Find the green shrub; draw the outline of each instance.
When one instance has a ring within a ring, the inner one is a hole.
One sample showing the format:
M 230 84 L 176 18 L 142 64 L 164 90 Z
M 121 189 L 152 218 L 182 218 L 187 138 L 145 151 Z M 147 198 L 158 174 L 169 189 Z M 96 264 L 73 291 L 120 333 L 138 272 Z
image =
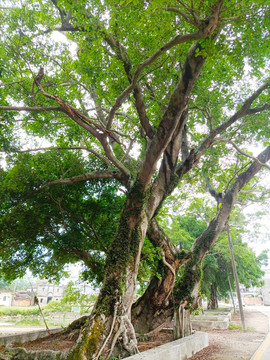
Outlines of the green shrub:
M 238 324 L 232 323 L 230 323 L 228 328 L 231 330 L 242 330 L 242 326 Z
M 30 307 L 12 307 L 0 306 L 0 316 L 13 316 L 20 315 L 24 316 L 35 315 L 39 315 L 40 312 L 39 311 L 38 307 L 34 306 Z
M 45 314 L 53 312 L 71 312 L 71 309 L 72 305 L 64 303 L 60 301 L 51 301 L 42 309 Z

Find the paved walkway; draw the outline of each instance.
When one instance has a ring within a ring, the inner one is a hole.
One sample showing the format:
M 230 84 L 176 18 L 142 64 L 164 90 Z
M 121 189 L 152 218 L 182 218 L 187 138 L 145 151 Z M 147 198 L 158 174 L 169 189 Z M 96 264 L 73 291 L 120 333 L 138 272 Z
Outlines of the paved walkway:
M 264 341 L 257 351 L 256 352 L 251 359 L 252 360 L 270 360 L 270 307 L 264 306 L 260 306 L 254 307 L 252 308 L 256 308 L 259 311 L 268 316 L 269 320 L 269 331 Z
M 19 327 L 6 326 L 4 327 L 0 327 L 0 337 L 4 336 L 20 334 L 29 332 L 33 332 L 41 330 L 46 330 L 46 328 L 44 327 L 23 327 L 19 328 Z
M 270 313 L 270 307 L 266 309 L 262 306 L 255 307 L 251 306 L 246 306 L 244 309 L 247 332 L 240 330 L 216 330 L 208 331 L 209 339 L 209 346 L 199 352 L 188 360 L 251 360 L 254 353 L 256 353 L 268 334 L 269 328 L 268 312 Z M 233 322 L 240 325 L 241 324 L 239 312 L 233 316 Z M 258 358 L 255 360 L 266 360 Z M 268 356 L 267 360 L 270 360 Z

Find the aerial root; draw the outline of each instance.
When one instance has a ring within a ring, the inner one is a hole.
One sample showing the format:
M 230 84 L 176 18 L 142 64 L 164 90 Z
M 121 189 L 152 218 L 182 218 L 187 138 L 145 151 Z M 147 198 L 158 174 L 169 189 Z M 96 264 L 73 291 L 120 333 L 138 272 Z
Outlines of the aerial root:
M 137 342 L 135 332 L 132 324 L 128 316 L 127 315 L 123 315 L 118 317 L 118 321 L 119 325 L 118 329 L 115 334 L 112 341 L 109 353 L 108 354 L 105 359 L 109 359 L 111 356 L 116 343 L 118 339 L 122 338 L 122 340 L 123 348 L 131 355 L 132 355 L 139 352 L 137 345 Z

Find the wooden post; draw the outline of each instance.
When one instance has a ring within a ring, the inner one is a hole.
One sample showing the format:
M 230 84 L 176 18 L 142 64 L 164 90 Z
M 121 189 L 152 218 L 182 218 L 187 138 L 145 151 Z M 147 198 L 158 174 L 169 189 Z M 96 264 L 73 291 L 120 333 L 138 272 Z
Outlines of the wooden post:
M 235 281 L 236 289 L 238 300 L 239 307 L 241 319 L 242 326 L 244 331 L 246 330 L 244 315 L 242 302 L 242 298 L 241 297 L 239 283 L 237 271 L 235 263 L 235 260 L 233 250 L 233 246 L 230 233 L 230 229 L 228 225 L 228 228 L 227 233 L 229 245 L 231 257 L 232 265 L 233 272 Z
M 51 333 L 48 326 L 43 313 L 39 303 L 39 301 L 36 295 L 34 295 L 34 305 L 35 303 L 38 307 L 41 314 L 46 328 L 49 336 L 51 335 Z
M 236 313 L 236 309 L 234 300 L 233 295 L 231 283 L 229 276 L 228 274 L 228 281 L 230 289 L 230 293 L 232 301 L 232 302 L 234 309 L 234 313 Z

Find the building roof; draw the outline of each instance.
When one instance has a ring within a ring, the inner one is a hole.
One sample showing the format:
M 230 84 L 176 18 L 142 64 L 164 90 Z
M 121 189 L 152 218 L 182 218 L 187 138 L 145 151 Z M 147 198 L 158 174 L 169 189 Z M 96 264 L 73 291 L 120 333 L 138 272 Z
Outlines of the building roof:
M 14 298 L 15 300 L 22 299 L 32 299 L 32 295 L 29 292 L 25 291 L 16 291 Z
M 6 289 L 0 289 L 0 293 L 11 294 L 13 293 L 13 291 Z

